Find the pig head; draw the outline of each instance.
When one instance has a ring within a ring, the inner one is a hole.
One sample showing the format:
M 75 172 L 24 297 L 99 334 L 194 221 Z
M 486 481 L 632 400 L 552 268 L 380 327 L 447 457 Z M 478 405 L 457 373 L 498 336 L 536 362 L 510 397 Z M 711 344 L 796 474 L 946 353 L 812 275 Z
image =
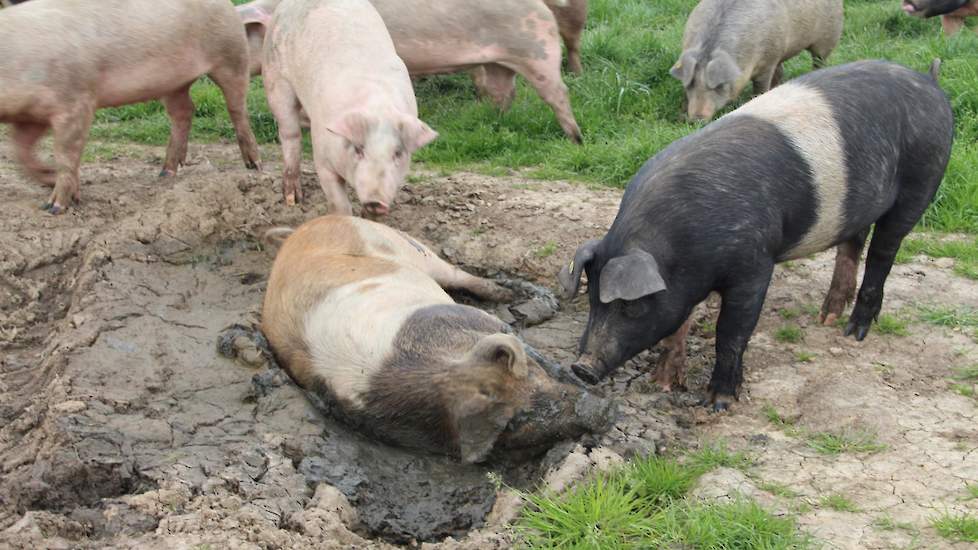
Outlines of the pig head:
M 629 247 L 619 245 L 612 234 L 604 239 L 587 241 L 578 249 L 573 260 L 561 270 L 558 277 L 568 299 L 577 295 L 583 273 L 587 273 L 590 308 L 588 321 L 579 345 L 579 358 L 572 367 L 573 372 L 584 381 L 593 385 L 639 353 L 655 345 L 663 338 L 676 332 L 683 324 L 696 302 L 691 303 L 682 292 L 667 288 L 666 277 L 653 254 L 637 246 Z
M 724 50 L 716 49 L 707 55 L 696 49 L 690 49 L 683 52 L 680 58 L 670 70 L 670 74 L 681 82 L 685 89 L 687 102 L 687 116 L 692 120 L 710 120 L 717 111 L 737 97 L 746 85 L 748 79 L 731 55 Z
M 925 18 L 948 14 L 964 7 L 973 0 L 903 0 L 902 8 L 904 12 L 910 15 L 918 17 Z

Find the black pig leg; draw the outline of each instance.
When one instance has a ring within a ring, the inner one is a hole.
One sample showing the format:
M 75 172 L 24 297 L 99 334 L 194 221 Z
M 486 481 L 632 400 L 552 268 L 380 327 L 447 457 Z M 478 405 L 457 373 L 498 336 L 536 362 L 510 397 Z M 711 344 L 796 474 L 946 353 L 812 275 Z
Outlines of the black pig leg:
M 864 277 L 850 319 L 844 332 L 845 336 L 853 335 L 857 341 L 862 341 L 869 331 L 873 320 L 877 318 L 880 312 L 884 293 L 884 283 L 891 269 L 903 239 L 912 229 L 919 217 L 919 213 L 914 215 L 902 212 L 898 205 L 877 222 L 867 256 Z
M 753 273 L 746 279 L 722 291 L 722 305 L 717 325 L 716 362 L 708 388 L 708 397 L 703 403 L 715 411 L 725 411 L 735 398 L 743 378 L 743 370 L 742 357 L 760 316 L 773 270 L 773 264 L 752 267 Z

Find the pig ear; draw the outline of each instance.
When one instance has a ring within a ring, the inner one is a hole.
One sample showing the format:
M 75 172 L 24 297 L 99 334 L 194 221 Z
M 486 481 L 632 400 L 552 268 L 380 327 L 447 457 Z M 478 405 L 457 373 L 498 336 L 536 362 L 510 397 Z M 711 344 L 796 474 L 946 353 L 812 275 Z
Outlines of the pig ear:
M 735 82 L 740 75 L 741 71 L 731 56 L 727 52 L 720 50 L 714 52 L 713 57 L 707 65 L 705 73 L 705 82 L 708 88 L 713 89 L 717 88 L 723 84 Z
M 679 80 L 684 87 L 688 87 L 693 78 L 696 64 L 698 60 L 699 51 L 695 50 L 687 50 L 682 53 L 678 61 L 670 68 L 670 75 Z
M 562 268 L 558 274 L 558 279 L 565 292 L 565 298 L 570 299 L 576 296 L 580 285 L 581 275 L 586 265 L 592 261 L 594 257 L 596 249 L 601 239 L 592 239 L 581 245 L 576 252 L 572 261 L 567 265 Z
M 500 333 L 486 336 L 479 340 L 469 353 L 471 357 L 494 364 L 507 369 L 515 378 L 520 379 L 526 378 L 528 371 L 526 355 L 522 344 L 515 336 Z
M 417 150 L 426 145 L 438 137 L 438 133 L 425 123 L 416 117 L 406 116 L 399 124 L 399 129 L 403 145 L 409 154 Z
M 365 142 L 370 126 L 370 118 L 364 111 L 351 111 L 342 115 L 326 126 L 327 130 L 346 139 L 350 142 L 361 146 Z
M 599 294 L 602 303 L 609 303 L 618 299 L 633 300 L 665 290 L 666 286 L 653 256 L 643 250 L 639 250 L 613 259 L 603 266 L 600 276 L 600 283 Z
M 495 402 L 484 396 L 479 396 L 458 402 L 454 408 L 454 424 L 461 461 L 468 464 L 475 463 L 485 460 L 499 436 L 504 430 L 516 411 L 505 403 Z

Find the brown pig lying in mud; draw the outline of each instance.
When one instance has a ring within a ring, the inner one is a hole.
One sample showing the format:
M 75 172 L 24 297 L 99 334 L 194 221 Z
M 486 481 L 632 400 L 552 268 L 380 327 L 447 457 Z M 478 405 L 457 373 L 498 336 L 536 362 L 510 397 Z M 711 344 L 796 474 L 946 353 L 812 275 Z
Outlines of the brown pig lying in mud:
M 272 230 L 288 234 L 274 262 L 263 306 L 262 329 L 280 363 L 300 386 L 324 400 L 342 420 L 385 442 L 457 457 L 468 464 L 485 460 L 493 449 L 542 450 L 555 441 L 608 430 L 617 412 L 614 403 L 587 392 L 570 374 L 540 356 L 511 333 L 510 326 L 480 309 L 455 303 L 443 288 L 464 289 L 480 297 L 498 301 L 511 298 L 511 291 L 492 282 L 469 274 L 438 258 L 431 250 L 400 231 L 368 220 L 344 216 L 327 216 L 314 219 L 295 230 Z
M 244 160 L 249 168 L 260 168 L 258 146 L 248 122 L 246 99 L 249 75 L 247 41 L 233 7 L 225 0 L 101 0 L 94 2 L 79 0 L 34 0 L 0 12 L 0 122 L 11 124 L 16 157 L 29 175 L 54 189 L 45 208 L 56 215 L 80 198 L 78 171 L 82 152 L 96 109 L 161 98 L 171 120 L 171 134 L 161 175 L 174 174 L 185 159 L 193 109 L 189 91 L 196 78 L 206 74 L 222 89 Z M 45 166 L 34 154 L 34 146 L 49 128 L 53 131 L 55 167 Z
M 966 17 L 973 16 L 978 16 L 978 0 L 903 0 L 902 10 L 909 15 L 924 18 L 928 18 L 940 15 L 942 27 L 945 34 L 949 36 L 954 35 L 964 27 Z
M 283 191 L 286 203 L 293 204 L 302 198 L 300 176 L 302 109 L 307 113 L 313 148 L 313 156 L 320 183 L 329 201 L 330 213 L 351 215 L 353 211 L 343 184 L 354 189 L 368 215 L 379 216 L 387 214 L 407 173 L 412 153 L 437 137 L 437 133 L 418 118 L 416 101 L 407 69 L 398 56 L 382 19 L 367 0 L 283 0 L 270 16 L 265 1 L 239 8 L 243 22 L 264 32 L 262 67 L 269 106 L 277 121 L 284 162 Z
M 516 74 L 522 75 L 554 112 L 559 124 L 568 138 L 577 143 L 582 141 L 581 132 L 572 112 L 568 90 L 562 79 L 560 37 L 557 20 L 542 0 L 444 0 L 407 3 L 403 0 L 370 0 L 386 25 L 397 54 L 403 61 L 412 76 L 418 76 L 456 72 L 485 65 L 478 79 L 478 85 L 500 108 L 507 109 L 514 96 Z M 253 60 L 266 31 L 254 15 L 258 13 L 270 14 L 278 11 L 283 0 L 256 0 L 238 7 L 246 24 Z M 361 56 L 363 65 L 376 65 L 376 61 L 369 56 Z M 564 0 L 551 0 L 554 5 L 564 4 Z M 577 0 L 567 0 L 569 9 Z M 253 73 L 262 70 L 253 63 Z M 347 19 L 360 24 L 356 18 Z

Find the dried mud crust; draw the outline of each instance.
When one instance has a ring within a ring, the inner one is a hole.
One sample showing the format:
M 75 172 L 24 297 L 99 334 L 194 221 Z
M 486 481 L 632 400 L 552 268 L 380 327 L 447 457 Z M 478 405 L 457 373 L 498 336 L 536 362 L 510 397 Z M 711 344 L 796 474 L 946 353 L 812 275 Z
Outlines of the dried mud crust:
M 749 483 L 780 482 L 797 489 L 801 497 L 774 497 L 757 488 L 757 497 L 783 510 L 800 511 L 801 524 L 835 548 L 899 548 L 915 538 L 927 547 L 948 546 L 927 527 L 927 518 L 945 510 L 975 512 L 974 504 L 958 498 L 965 483 L 978 481 L 978 427 L 975 402 L 947 391 L 952 368 L 978 362 L 978 348 L 969 335 L 915 323 L 905 338 L 873 334 L 860 345 L 803 315 L 804 341 L 792 345 L 776 342 L 773 333 L 785 323 L 777 311 L 820 304 L 831 275 L 831 253 L 779 269 L 747 358 L 748 372 L 744 395 L 732 413 L 713 417 L 692 406 L 709 375 L 713 341 L 708 324 L 715 319 L 715 299 L 697 310 L 699 325 L 689 337 L 690 386 L 694 393 L 662 394 L 647 380 L 656 353 L 646 352 L 601 386 L 622 399 L 622 417 L 596 445 L 560 444 L 537 464 L 462 468 L 448 460 L 410 454 L 366 441 L 319 414 L 285 377 L 265 374 L 260 358 L 232 361 L 217 354 L 216 337 L 230 324 L 255 322 L 272 253 L 257 246 L 255 236 L 272 225 L 296 225 L 325 211 L 325 200 L 312 174 L 303 174 L 307 203 L 293 209 L 282 205 L 277 150 L 265 148 L 266 174 L 244 171 L 233 145 L 195 145 L 190 164 L 175 178 L 157 179 L 161 149 L 112 145 L 116 158 L 82 165 L 82 205 L 57 218 L 38 211 L 46 191 L 21 177 L 8 157 L 0 158 L 0 187 L 5 203 L 0 236 L 0 547 L 174 547 L 204 544 L 238 548 L 379 547 L 427 539 L 426 547 L 467 548 L 509 547 L 513 539 L 505 525 L 519 510 L 520 499 L 485 475 L 492 470 L 516 486 L 563 488 L 595 468 L 609 468 L 624 458 L 703 440 L 724 439 L 757 457 Z M 547 285 L 581 241 L 603 234 L 616 213 L 620 191 L 510 177 L 494 178 L 464 173 L 446 176 L 424 172 L 403 194 L 388 223 L 425 240 L 449 260 L 489 276 L 516 276 Z M 883 311 L 891 312 L 923 302 L 978 306 L 976 284 L 951 275 L 950 270 L 922 261 L 893 269 Z M 873 429 L 888 449 L 871 455 L 819 456 L 799 437 L 769 424 L 760 411 L 768 402 L 809 431 Z M 586 303 L 579 298 L 545 322 L 521 330 L 528 343 L 567 365 L 586 320 Z M 490 310 L 518 326 L 534 324 L 541 308 L 495 306 Z M 842 492 L 863 509 L 856 513 L 833 512 L 817 505 L 821 495 Z M 881 514 L 915 525 L 919 532 L 873 528 Z M 816 354 L 810 363 L 795 360 L 800 351 Z

